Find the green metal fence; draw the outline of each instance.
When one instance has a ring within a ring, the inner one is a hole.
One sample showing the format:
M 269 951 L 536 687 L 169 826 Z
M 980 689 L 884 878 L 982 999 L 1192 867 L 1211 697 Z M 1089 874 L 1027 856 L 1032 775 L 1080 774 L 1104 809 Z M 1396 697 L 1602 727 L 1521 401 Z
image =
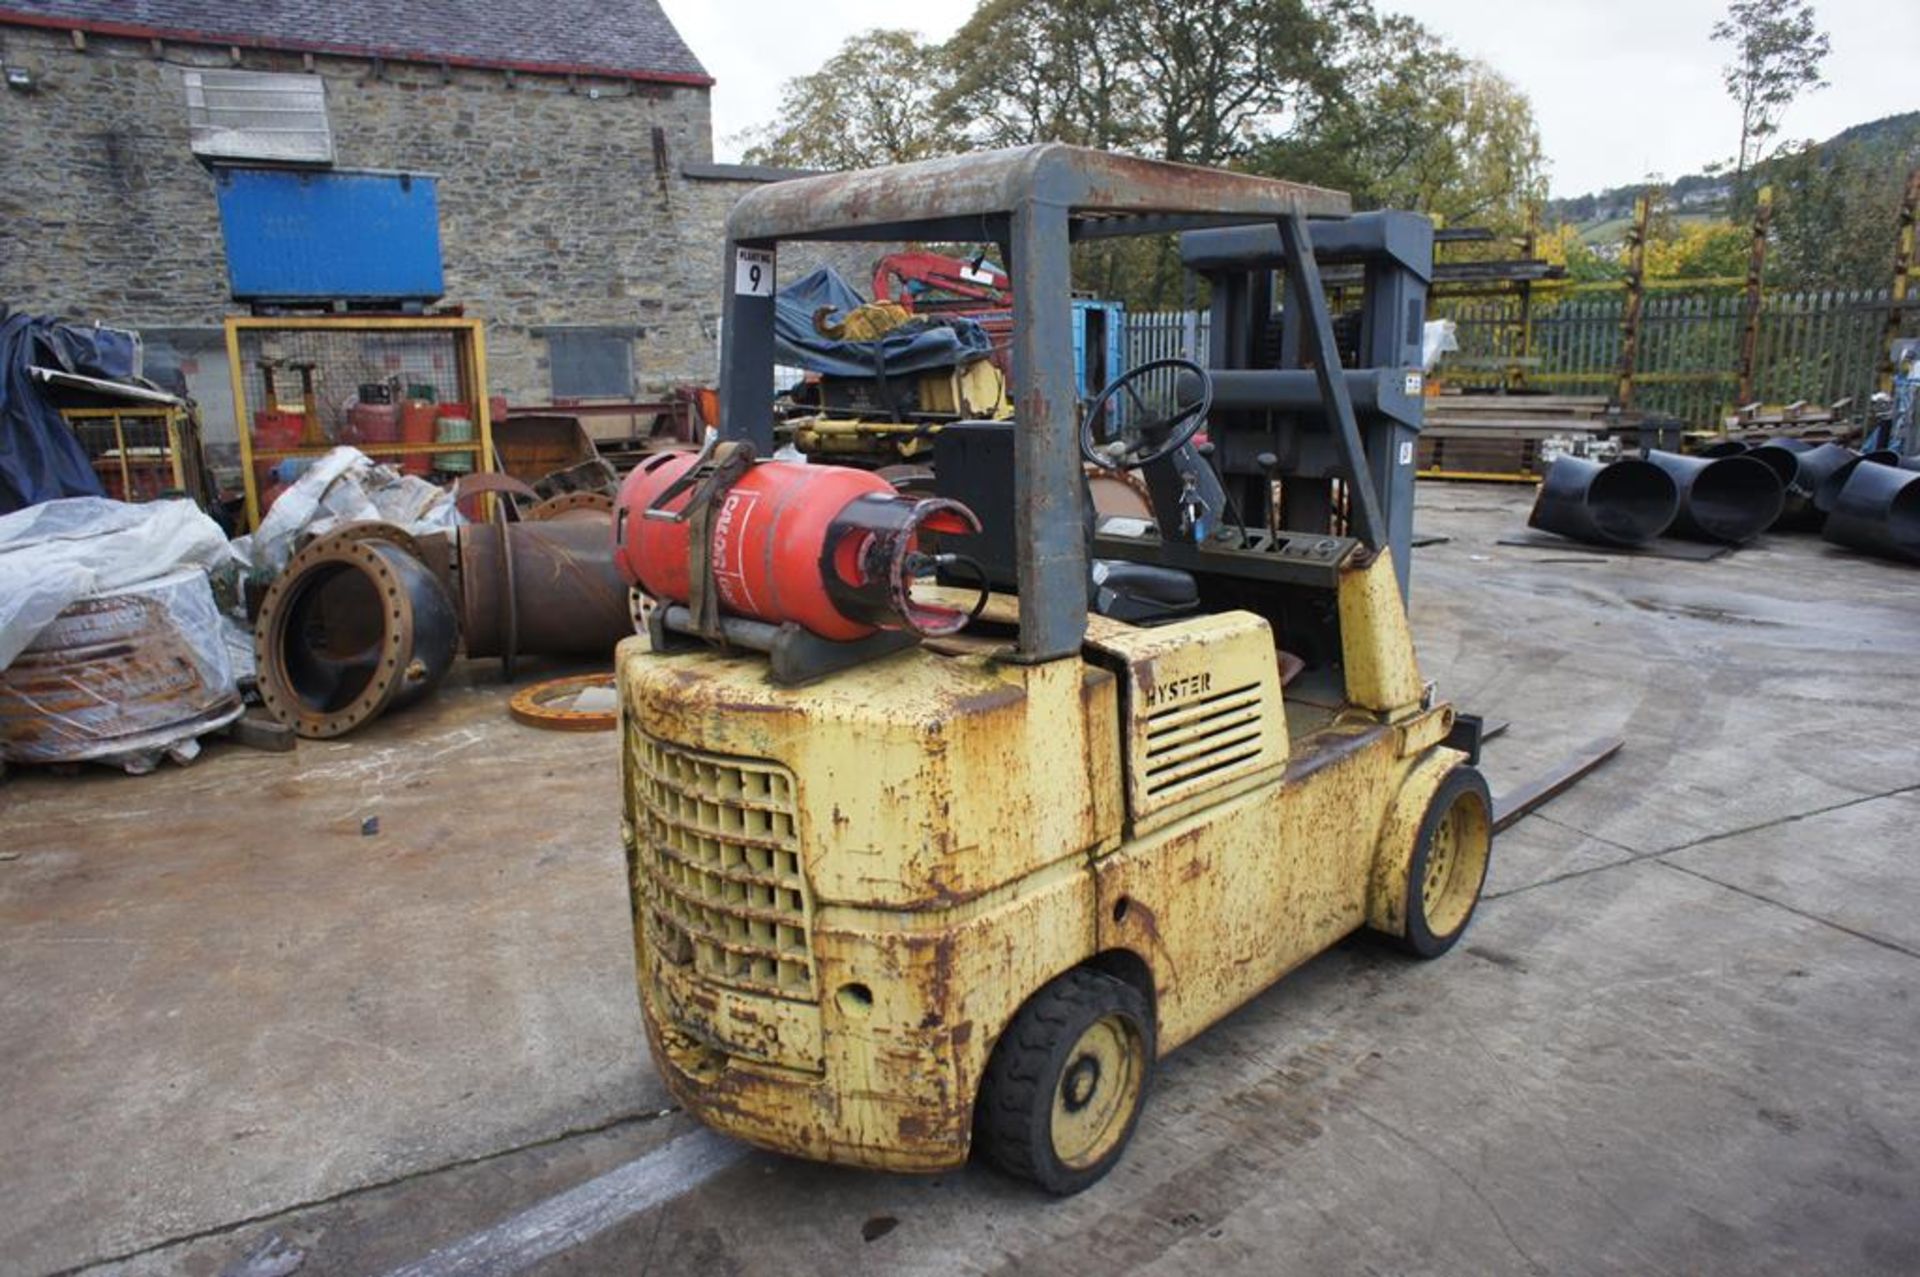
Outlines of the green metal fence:
M 1886 291 L 1778 293 L 1764 297 L 1759 319 L 1751 399 L 1767 403 L 1806 402 L 1825 405 L 1851 399 L 1850 416 L 1863 412 L 1876 383 L 1887 308 Z M 1528 386 L 1574 394 L 1613 394 L 1619 382 L 1624 295 L 1575 292 L 1562 297 L 1533 300 L 1531 349 L 1522 346 L 1519 299 L 1438 299 L 1435 314 L 1455 320 L 1463 360 L 1479 367 L 1528 355 L 1521 367 Z M 1745 299 L 1738 292 L 1649 294 L 1645 299 L 1634 379 L 1634 406 L 1649 413 L 1675 417 L 1694 427 L 1711 427 L 1736 405 Z
M 1625 296 L 1619 291 L 1566 290 L 1558 297 L 1535 294 L 1530 344 L 1523 343 L 1519 298 L 1439 298 L 1433 313 L 1457 322 L 1460 366 L 1483 368 L 1521 359 L 1528 387 L 1568 394 L 1614 395 L 1618 384 Z M 1758 330 L 1752 399 L 1773 405 L 1802 401 L 1823 405 L 1852 400 L 1845 416 L 1862 416 L 1876 384 L 1888 304 L 1886 290 L 1779 293 L 1764 297 Z M 1736 405 L 1745 299 L 1737 290 L 1712 292 L 1651 291 L 1645 296 L 1634 384 L 1635 407 L 1650 414 L 1675 417 L 1695 428 L 1712 428 Z M 1129 313 L 1127 347 L 1130 365 L 1165 356 L 1207 351 L 1206 312 Z M 1920 308 L 1908 311 L 1905 335 L 1920 336 Z

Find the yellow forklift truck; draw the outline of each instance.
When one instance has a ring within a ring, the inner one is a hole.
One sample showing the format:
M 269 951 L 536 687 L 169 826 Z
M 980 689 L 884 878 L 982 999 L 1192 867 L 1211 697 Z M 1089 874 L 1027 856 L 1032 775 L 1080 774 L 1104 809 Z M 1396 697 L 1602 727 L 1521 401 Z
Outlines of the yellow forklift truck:
M 1057 1194 L 1083 1190 L 1116 1164 L 1141 1112 L 1157 1060 L 1343 937 L 1366 927 L 1422 958 L 1443 954 L 1467 927 L 1488 867 L 1493 822 L 1471 727 L 1420 678 L 1375 471 L 1369 466 L 1311 244 L 1309 219 L 1347 219 L 1347 196 L 1298 184 L 1048 145 L 777 183 L 748 194 L 729 217 L 720 435 L 703 457 L 652 458 L 630 477 L 616 517 L 616 556 L 650 600 L 646 631 L 619 651 L 627 857 L 643 1018 L 658 1068 L 681 1105 L 713 1128 L 781 1153 L 864 1167 L 929 1173 L 962 1165 L 972 1150 Z M 780 242 L 806 240 L 993 242 L 1015 281 L 1014 420 L 946 427 L 936 454 L 934 496 L 906 496 L 855 470 L 755 460 L 772 449 L 773 279 Z M 1074 395 L 1068 255 L 1077 240 L 1212 227 L 1259 227 L 1284 249 L 1296 374 L 1317 389 L 1313 408 L 1276 415 L 1255 483 L 1315 486 L 1314 527 L 1287 527 L 1279 501 L 1259 528 L 1244 527 L 1204 439 L 1214 377 L 1198 363 L 1138 368 L 1085 406 Z M 1154 519 L 1091 521 L 1082 464 L 1141 469 L 1156 495 Z

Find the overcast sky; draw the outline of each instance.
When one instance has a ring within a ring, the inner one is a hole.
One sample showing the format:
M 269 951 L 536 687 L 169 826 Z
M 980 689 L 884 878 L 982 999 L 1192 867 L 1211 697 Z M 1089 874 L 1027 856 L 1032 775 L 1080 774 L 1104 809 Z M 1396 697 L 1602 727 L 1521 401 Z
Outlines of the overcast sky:
M 1738 118 L 1718 79 L 1725 46 L 1710 44 L 1707 31 L 1724 10 L 1724 0 L 1385 0 L 1376 0 L 1382 9 L 1407 12 L 1506 74 L 1530 96 L 1542 131 L 1555 195 L 1572 195 L 1639 180 L 1652 173 L 1675 178 L 1733 152 Z M 975 7 L 970 0 L 683 0 L 662 0 L 678 28 L 718 83 L 713 92 L 717 157 L 738 159 L 738 132 L 772 119 L 783 79 L 813 71 L 850 35 L 875 26 L 908 26 L 935 40 L 949 36 Z M 1783 129 L 1788 136 L 1823 138 L 1849 125 L 1919 107 L 1920 3 L 1915 0 L 1815 0 L 1816 15 L 1834 45 L 1824 70 L 1831 86 L 1808 96 L 1790 111 Z

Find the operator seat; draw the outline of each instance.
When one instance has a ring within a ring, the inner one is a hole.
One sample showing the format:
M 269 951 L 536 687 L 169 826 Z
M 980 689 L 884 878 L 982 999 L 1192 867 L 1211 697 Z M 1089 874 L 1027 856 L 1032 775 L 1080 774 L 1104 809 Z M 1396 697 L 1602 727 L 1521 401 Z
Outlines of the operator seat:
M 992 589 L 1012 593 L 1017 587 L 1016 522 L 1013 499 L 1015 422 L 1009 421 L 961 421 L 946 425 L 934 436 L 934 494 L 966 504 L 980 517 L 983 530 L 978 534 L 942 537 L 942 549 L 967 555 L 980 564 Z M 1116 560 L 1090 559 L 1089 608 L 1101 616 L 1138 625 L 1192 614 L 1199 606 L 1199 588 L 1192 574 L 1176 569 Z M 1096 516 L 1083 482 L 1087 540 L 1091 546 Z M 964 573 L 956 573 L 942 583 L 973 586 L 979 583 Z

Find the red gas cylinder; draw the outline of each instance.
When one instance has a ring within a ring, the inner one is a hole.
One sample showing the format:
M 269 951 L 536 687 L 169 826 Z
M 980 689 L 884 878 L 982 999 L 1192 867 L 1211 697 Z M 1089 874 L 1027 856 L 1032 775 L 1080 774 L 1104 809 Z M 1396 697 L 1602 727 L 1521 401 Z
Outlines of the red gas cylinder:
M 290 450 L 300 446 L 306 427 L 305 413 L 263 408 L 255 412 L 253 442 L 255 448 L 276 451 Z
M 908 630 L 931 637 L 956 631 L 969 619 L 966 611 L 918 602 L 911 597 L 913 578 L 928 564 L 918 545 L 919 532 L 979 532 L 979 521 L 967 507 L 950 500 L 905 498 L 876 474 L 840 467 L 765 461 L 751 466 L 720 498 L 710 522 L 710 560 L 722 612 L 774 624 L 793 622 L 824 638 L 843 641 L 861 639 L 881 629 Z M 690 601 L 690 523 L 646 517 L 672 485 L 700 463 L 695 453 L 656 454 L 634 470 L 623 484 L 614 520 L 615 562 L 627 580 L 658 600 L 682 603 Z M 683 511 L 696 485 L 669 498 L 660 508 L 667 513 Z
M 390 403 L 376 403 L 362 402 L 352 407 L 348 414 L 350 431 L 355 442 L 380 445 L 397 442 L 399 437 L 399 407 Z
M 429 399 L 409 398 L 400 405 L 400 432 L 402 441 L 409 445 L 426 445 L 435 442 L 438 405 Z M 406 452 L 401 467 L 406 474 L 425 475 L 432 469 L 428 453 L 424 450 Z

